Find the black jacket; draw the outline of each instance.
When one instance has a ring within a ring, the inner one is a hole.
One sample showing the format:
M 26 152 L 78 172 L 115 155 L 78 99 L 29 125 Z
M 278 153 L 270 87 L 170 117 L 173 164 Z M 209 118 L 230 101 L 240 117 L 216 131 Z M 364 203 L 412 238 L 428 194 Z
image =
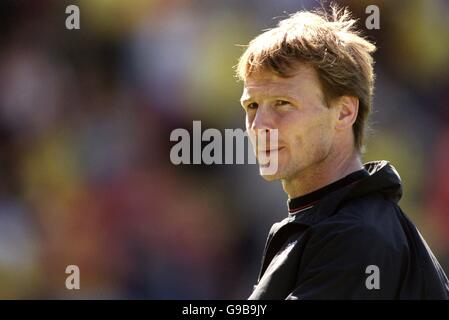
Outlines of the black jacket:
M 402 192 L 400 177 L 394 168 L 386 161 L 375 161 L 364 165 L 367 172 L 365 177 L 328 194 L 311 208 L 291 216 L 276 224 L 271 228 L 266 244 L 259 278 L 249 299 L 449 299 L 449 282 L 437 260 L 415 226 L 406 216 L 398 205 Z

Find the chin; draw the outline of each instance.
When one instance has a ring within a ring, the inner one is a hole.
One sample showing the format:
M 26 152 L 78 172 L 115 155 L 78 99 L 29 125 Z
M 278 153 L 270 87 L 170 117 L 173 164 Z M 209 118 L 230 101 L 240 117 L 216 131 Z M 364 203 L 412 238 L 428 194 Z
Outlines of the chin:
M 282 175 L 280 174 L 279 170 L 273 173 L 274 172 L 271 172 L 264 167 L 260 167 L 259 170 L 260 175 L 264 180 L 269 181 L 281 180 L 282 179 Z
M 285 163 L 285 159 L 281 159 L 276 153 L 276 157 L 272 158 L 269 157 L 267 163 L 266 161 L 264 165 L 260 163 L 260 158 L 258 158 L 259 164 L 259 173 L 262 178 L 267 181 L 272 181 L 279 180 L 283 179 L 283 177 L 285 173 L 285 167 L 283 164 Z

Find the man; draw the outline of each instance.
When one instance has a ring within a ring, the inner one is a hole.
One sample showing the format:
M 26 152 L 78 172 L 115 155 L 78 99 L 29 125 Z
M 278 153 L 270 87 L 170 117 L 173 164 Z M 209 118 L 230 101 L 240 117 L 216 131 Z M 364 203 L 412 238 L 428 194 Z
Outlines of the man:
M 245 82 L 241 103 L 246 112 L 246 127 L 259 160 L 263 154 L 271 161 L 277 161 L 277 172 L 268 174 L 264 169 L 267 164 L 260 165 L 260 173 L 267 181 L 280 180 L 288 198 L 289 217 L 271 228 L 267 241 L 258 280 L 249 299 L 449 299 L 449 282 L 432 252 L 413 224 L 402 211 L 398 204 L 402 194 L 401 181 L 397 171 L 386 160 L 361 164 L 367 117 L 371 109 L 374 81 L 372 52 L 377 48 L 354 30 L 354 22 L 347 11 L 333 8 L 331 15 L 321 12 L 299 12 L 280 22 L 276 28 L 266 31 L 252 40 L 239 61 L 236 74 Z M 268 141 L 263 149 L 255 138 L 262 132 L 267 134 L 277 131 L 278 141 Z

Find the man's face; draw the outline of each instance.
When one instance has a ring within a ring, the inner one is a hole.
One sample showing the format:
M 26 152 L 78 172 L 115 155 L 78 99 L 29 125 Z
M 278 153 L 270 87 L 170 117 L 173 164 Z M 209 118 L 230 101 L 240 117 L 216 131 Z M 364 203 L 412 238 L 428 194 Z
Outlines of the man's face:
M 290 180 L 306 169 L 312 169 L 327 157 L 331 150 L 335 134 L 335 110 L 326 106 L 324 98 L 316 71 L 311 66 L 301 65 L 294 77 L 282 78 L 277 76 L 270 72 L 266 71 L 255 73 L 246 79 L 243 94 L 241 99 L 242 105 L 246 112 L 246 128 L 256 153 L 259 163 L 261 175 L 267 180 Z M 271 147 L 268 139 L 265 149 L 256 148 L 255 136 L 261 131 L 268 132 L 273 129 L 278 129 L 278 142 L 276 150 Z M 264 152 L 267 157 L 276 159 L 277 154 L 277 172 L 267 174 L 260 160 L 261 156 Z

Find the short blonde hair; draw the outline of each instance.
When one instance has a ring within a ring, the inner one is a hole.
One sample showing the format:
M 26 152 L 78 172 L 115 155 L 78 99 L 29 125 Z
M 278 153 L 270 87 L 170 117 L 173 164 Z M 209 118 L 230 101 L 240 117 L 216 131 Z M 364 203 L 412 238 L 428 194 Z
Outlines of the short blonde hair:
M 345 95 L 359 97 L 359 109 L 356 121 L 353 126 L 354 143 L 357 150 L 363 152 L 367 118 L 372 108 L 372 100 L 374 85 L 373 59 L 371 55 L 376 49 L 375 45 L 361 36 L 354 26 L 356 22 L 346 8 L 340 9 L 333 4 L 330 14 L 323 10 L 305 11 L 300 11 L 279 22 L 277 27 L 266 30 L 251 41 L 242 55 L 236 68 L 237 77 L 243 81 L 255 71 L 268 70 L 282 77 L 288 77 L 294 74 L 296 62 L 309 63 L 317 72 L 327 104 L 335 98 Z

